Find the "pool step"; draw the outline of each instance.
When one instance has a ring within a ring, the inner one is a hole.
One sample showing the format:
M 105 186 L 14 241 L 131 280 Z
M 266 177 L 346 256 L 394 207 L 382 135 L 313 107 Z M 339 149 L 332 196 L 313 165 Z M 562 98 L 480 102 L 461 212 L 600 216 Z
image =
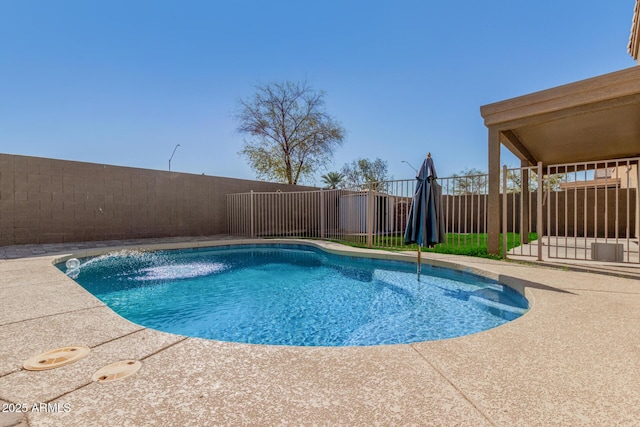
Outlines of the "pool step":
M 475 303 L 489 307 L 519 315 L 524 314 L 528 309 L 505 304 L 483 298 L 473 295 L 468 298 Z

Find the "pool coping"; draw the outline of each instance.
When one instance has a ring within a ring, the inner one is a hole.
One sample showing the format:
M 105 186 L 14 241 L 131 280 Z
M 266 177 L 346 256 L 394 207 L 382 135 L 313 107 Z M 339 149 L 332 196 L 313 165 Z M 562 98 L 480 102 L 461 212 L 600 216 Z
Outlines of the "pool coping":
M 640 323 L 640 281 L 491 260 L 429 253 L 423 255 L 423 263 L 464 271 L 494 279 L 523 293 L 531 303 L 527 314 L 498 328 L 463 337 L 422 343 L 373 347 L 282 347 L 227 343 L 182 337 L 143 328 L 122 319 L 52 265 L 57 261 L 123 249 L 173 249 L 242 244 L 282 243 L 315 246 L 332 253 L 395 260 L 415 260 L 415 253 L 366 250 L 328 242 L 288 239 L 189 240 L 86 249 L 37 257 L 0 261 L 0 293 L 3 316 L 0 326 L 6 350 L 0 352 L 0 401 L 4 403 L 70 404 L 72 410 L 0 415 L 0 425 L 11 416 L 33 425 L 147 425 L 169 420 L 191 425 L 284 424 L 369 424 L 470 425 L 629 424 L 640 417 L 639 394 L 640 369 L 631 362 L 640 349 L 640 337 L 633 325 Z M 83 361 L 38 375 L 23 370 L 18 363 L 41 351 L 77 343 L 73 338 L 88 340 L 93 352 Z M 140 373 L 107 386 L 86 380 L 101 366 L 132 356 L 144 362 Z M 111 415 L 102 423 L 94 417 L 99 413 Z M 217 354 L 198 363 L 200 354 Z M 84 322 L 81 330 L 73 330 L 73 322 Z M 163 403 L 164 411 L 150 410 Z M 234 372 L 242 364 L 245 371 Z

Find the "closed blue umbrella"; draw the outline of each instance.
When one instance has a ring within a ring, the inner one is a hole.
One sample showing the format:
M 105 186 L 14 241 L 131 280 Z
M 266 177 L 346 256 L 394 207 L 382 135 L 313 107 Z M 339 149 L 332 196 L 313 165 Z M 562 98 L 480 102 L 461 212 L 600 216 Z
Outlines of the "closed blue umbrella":
M 420 168 L 416 177 L 417 181 L 417 186 L 412 201 L 404 237 L 405 244 L 409 244 L 414 243 L 418 244 L 418 272 L 420 272 L 420 267 L 421 247 L 431 247 L 443 242 L 445 234 L 441 200 L 442 194 L 441 186 L 437 182 L 437 176 L 433 160 L 429 152 L 427 157 Z

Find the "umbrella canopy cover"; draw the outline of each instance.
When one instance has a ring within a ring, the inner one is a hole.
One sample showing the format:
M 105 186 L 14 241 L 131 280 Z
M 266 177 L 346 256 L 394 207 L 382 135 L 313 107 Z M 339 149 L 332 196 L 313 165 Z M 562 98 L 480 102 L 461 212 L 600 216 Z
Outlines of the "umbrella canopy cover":
M 443 242 L 445 233 L 444 226 L 444 220 L 442 212 L 442 191 L 441 187 L 437 182 L 437 176 L 433 160 L 429 155 L 424 161 L 418 172 L 417 179 L 417 187 L 412 201 L 404 237 L 405 244 L 417 243 L 419 246 L 430 247 Z

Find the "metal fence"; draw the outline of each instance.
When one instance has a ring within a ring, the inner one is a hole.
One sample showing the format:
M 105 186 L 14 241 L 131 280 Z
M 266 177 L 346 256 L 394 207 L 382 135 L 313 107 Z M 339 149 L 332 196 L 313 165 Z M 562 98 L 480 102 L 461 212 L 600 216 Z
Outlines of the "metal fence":
M 414 179 L 367 183 L 354 188 L 295 192 L 253 192 L 227 195 L 227 216 L 230 235 L 260 237 L 292 237 L 334 240 L 372 247 L 394 249 L 405 249 L 404 233 L 416 183 Z M 457 247 L 468 245 L 486 246 L 487 236 L 487 198 L 488 184 L 487 175 L 470 175 L 437 179 L 442 188 L 442 203 L 447 239 L 443 246 Z
M 640 227 L 640 201 L 638 197 L 638 164 L 640 157 L 614 160 L 575 163 L 514 169 L 502 169 L 503 187 L 508 189 L 502 193 L 502 230 L 507 239 L 503 243 L 503 252 L 510 256 L 554 260 L 599 261 L 633 263 L 640 263 L 638 252 L 638 234 Z
M 535 257 L 538 261 L 542 259 L 542 246 L 537 245 L 538 237 L 543 234 L 542 212 L 541 210 L 544 203 L 543 191 L 537 190 L 544 187 L 545 178 L 542 173 L 542 167 L 540 163 L 534 167 L 511 168 L 503 167 L 501 179 L 501 208 L 502 254 Z
M 501 208 L 502 254 L 515 258 L 597 260 L 638 263 L 638 238 L 640 202 L 637 196 L 639 158 L 559 165 L 503 169 L 501 175 Z M 288 237 L 330 240 L 386 249 L 409 249 L 404 243 L 404 232 L 416 184 L 415 178 L 363 184 L 355 188 L 290 192 L 251 192 L 227 195 L 227 215 L 230 235 L 253 237 Z M 470 252 L 487 246 L 487 224 L 488 174 L 437 178 L 442 190 L 442 204 L 447 240 L 439 247 L 445 251 L 465 248 Z
M 551 259 L 597 260 L 632 263 L 640 263 L 638 255 L 638 235 L 640 215 L 640 200 L 637 193 L 640 174 L 638 167 L 639 158 L 553 165 L 546 168 L 546 175 L 556 178 L 549 186 L 546 210 L 546 222 L 544 242 L 546 246 L 546 256 Z

